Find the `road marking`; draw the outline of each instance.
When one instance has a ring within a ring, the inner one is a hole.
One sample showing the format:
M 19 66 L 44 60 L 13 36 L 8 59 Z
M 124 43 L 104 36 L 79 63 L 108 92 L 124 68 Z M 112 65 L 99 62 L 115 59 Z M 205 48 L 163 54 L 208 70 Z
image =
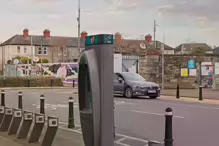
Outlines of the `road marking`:
M 143 111 L 131 110 L 133 112 L 145 114 L 153 115 L 162 116 L 166 116 L 163 114 L 157 113 L 147 112 Z M 186 117 L 178 116 L 174 116 L 172 117 L 177 118 L 184 119 Z
M 128 135 L 120 134 L 116 133 L 117 136 L 119 136 L 123 137 L 127 139 L 127 138 L 130 139 L 136 140 L 139 141 L 146 143 L 148 143 L 148 141 L 143 139 L 138 138 L 129 136 Z M 68 125 L 68 123 L 59 121 L 59 123 L 60 123 L 64 125 Z M 81 125 L 74 124 L 76 125 L 74 126 L 81 127 Z M 69 128 L 65 128 L 66 130 Z M 72 129 L 69 130 L 72 131 Z M 74 131 L 76 131 L 75 129 Z M 64 128 L 64 127 L 63 126 L 63 128 Z
M 119 142 L 115 141 L 114 143 L 118 144 L 122 146 L 132 146 L 130 145 Z
M 66 127 L 59 126 L 59 128 L 65 130 L 78 133 L 81 134 L 82 134 L 82 132 L 77 130 L 65 128 Z
M 120 142 L 128 138 L 124 137 L 122 138 L 121 138 L 117 140 L 116 141 L 116 142 Z
M 114 104 L 117 105 L 121 105 L 128 104 L 126 105 L 130 104 L 128 105 L 134 105 L 135 103 L 128 102 L 124 101 L 116 101 L 115 99 Z

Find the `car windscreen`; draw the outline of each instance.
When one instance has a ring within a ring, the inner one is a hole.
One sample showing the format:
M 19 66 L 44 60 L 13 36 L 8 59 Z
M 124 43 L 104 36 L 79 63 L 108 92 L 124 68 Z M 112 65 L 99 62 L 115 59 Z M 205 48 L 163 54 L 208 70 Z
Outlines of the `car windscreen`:
M 138 74 L 132 73 L 134 74 L 130 73 L 126 73 L 122 74 L 125 79 L 125 80 L 130 81 L 145 81 L 145 79 L 141 76 Z

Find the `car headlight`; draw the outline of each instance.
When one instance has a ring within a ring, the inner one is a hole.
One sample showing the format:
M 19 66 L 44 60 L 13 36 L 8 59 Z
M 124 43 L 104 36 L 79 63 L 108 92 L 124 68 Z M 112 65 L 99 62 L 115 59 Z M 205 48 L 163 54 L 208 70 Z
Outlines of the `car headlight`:
M 139 88 L 139 86 L 137 85 L 133 85 L 133 88 Z

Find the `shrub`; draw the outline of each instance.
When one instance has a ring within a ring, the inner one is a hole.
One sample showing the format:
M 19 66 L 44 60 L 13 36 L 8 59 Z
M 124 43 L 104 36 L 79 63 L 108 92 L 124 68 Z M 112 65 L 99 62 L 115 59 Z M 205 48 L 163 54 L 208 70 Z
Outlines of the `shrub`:
M 0 87 L 28 87 L 28 80 L 30 81 L 29 84 L 30 82 L 30 87 L 50 87 L 51 85 L 51 81 L 53 77 L 48 77 L 48 76 L 46 77 L 7 77 L 3 78 L 5 77 L 0 77 Z M 63 84 L 61 78 L 54 78 L 53 81 L 53 86 L 63 86 Z
M 49 63 L 49 60 L 45 58 L 42 58 L 42 63 Z M 41 59 L 38 59 L 40 60 L 36 63 L 41 63 Z
M 29 65 L 32 61 L 32 59 L 24 56 L 17 56 L 13 58 L 11 59 L 13 60 L 8 60 L 7 63 L 8 64 L 14 63 L 12 62 L 16 59 L 18 59 L 21 64 L 28 64 L 29 62 Z M 42 63 L 49 63 L 49 60 L 45 58 L 42 58 Z M 41 63 L 41 57 L 38 62 L 36 63 Z

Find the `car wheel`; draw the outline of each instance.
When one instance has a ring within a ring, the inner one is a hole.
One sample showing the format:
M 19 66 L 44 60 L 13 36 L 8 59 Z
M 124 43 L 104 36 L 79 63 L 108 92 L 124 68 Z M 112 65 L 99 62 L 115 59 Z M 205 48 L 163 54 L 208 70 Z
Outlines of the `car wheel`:
M 159 96 L 150 96 L 150 99 L 155 99 Z
M 125 89 L 124 97 L 125 96 L 127 98 L 132 98 L 133 96 L 133 92 L 132 88 L 128 87 Z

